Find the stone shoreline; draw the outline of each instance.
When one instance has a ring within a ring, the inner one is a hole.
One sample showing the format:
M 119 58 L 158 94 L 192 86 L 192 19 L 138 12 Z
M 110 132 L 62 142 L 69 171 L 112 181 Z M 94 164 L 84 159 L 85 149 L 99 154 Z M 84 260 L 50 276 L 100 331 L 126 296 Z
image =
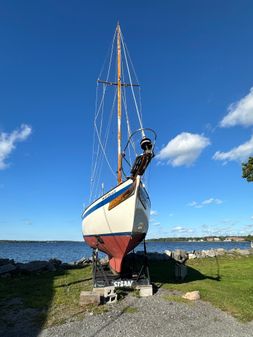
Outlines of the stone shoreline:
M 5 278 L 26 274 L 39 273 L 45 271 L 53 272 L 59 270 L 65 270 L 78 268 L 82 268 L 92 263 L 92 259 L 83 257 L 77 261 L 65 263 L 58 259 L 51 259 L 48 261 L 33 261 L 26 263 L 17 263 L 12 259 L 8 259 L 0 258 L 0 277 Z M 236 249 L 226 250 L 222 248 L 215 249 L 197 251 L 187 252 L 183 250 L 177 250 L 173 251 L 165 250 L 164 253 L 150 252 L 147 255 L 149 260 L 165 261 L 166 260 L 173 259 L 177 262 L 182 263 L 189 259 L 209 258 L 213 258 L 223 256 L 228 256 L 232 257 L 239 256 L 246 256 L 253 255 L 253 249 Z M 108 258 L 102 258 L 100 263 L 104 264 L 108 262 Z M 136 255 L 143 255 L 143 252 L 137 252 Z
M 60 270 L 66 270 L 71 269 L 82 268 L 92 263 L 92 259 L 82 258 L 77 261 L 67 263 L 63 263 L 60 259 L 51 259 L 48 261 L 33 261 L 25 263 L 17 263 L 12 259 L 4 259 L 0 258 L 0 277 L 4 277 L 7 278 L 13 276 L 24 275 L 28 275 L 34 273 L 38 273 L 46 271 L 53 272 Z

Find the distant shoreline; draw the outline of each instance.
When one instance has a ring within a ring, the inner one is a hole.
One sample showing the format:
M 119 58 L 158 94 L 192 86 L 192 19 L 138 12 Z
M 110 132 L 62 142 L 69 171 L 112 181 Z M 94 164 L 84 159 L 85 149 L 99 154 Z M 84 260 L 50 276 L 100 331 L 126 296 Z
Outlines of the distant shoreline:
M 247 236 L 240 236 L 232 237 L 230 236 L 218 237 L 218 240 L 215 240 L 215 237 L 195 237 L 197 238 L 189 237 L 182 237 L 178 238 L 174 237 L 165 238 L 161 238 L 155 239 L 157 238 L 146 239 L 146 242 L 190 242 L 188 243 L 195 242 L 203 242 L 201 243 L 210 242 L 214 243 L 229 242 L 248 242 L 253 241 L 253 236 L 249 235 Z M 7 240 L 0 240 L 0 244 L 3 243 L 82 243 L 85 241 L 81 240 L 28 240 L 11 240 L 5 239 Z
M 83 241 L 66 240 L 0 240 L 0 244 L 3 243 L 65 243 L 67 242 L 72 243 L 82 243 Z

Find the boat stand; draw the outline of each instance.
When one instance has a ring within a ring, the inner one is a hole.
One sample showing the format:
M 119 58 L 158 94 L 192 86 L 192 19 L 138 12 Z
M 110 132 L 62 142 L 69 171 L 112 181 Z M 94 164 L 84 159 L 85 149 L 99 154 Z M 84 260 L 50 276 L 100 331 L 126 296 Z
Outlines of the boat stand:
M 148 260 L 146 248 L 146 244 L 145 239 L 143 243 L 144 247 L 144 251 L 137 255 L 134 251 L 125 256 L 122 267 L 122 272 L 119 274 L 114 274 L 111 270 L 108 264 L 101 264 L 98 255 L 98 248 L 93 249 L 92 259 L 93 263 L 93 288 L 101 288 L 108 287 L 112 286 L 116 288 L 137 288 L 141 286 L 147 286 L 151 285 L 150 278 Z

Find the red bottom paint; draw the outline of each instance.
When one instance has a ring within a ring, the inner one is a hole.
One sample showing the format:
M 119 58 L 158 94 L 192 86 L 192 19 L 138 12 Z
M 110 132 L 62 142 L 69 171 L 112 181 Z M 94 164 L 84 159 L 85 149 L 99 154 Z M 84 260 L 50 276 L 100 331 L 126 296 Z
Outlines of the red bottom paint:
M 127 253 L 131 251 L 145 238 L 145 234 L 141 233 L 142 234 L 122 235 L 104 235 L 106 236 L 101 235 L 97 237 L 94 236 L 84 237 L 84 239 L 89 246 L 93 248 L 97 248 L 105 253 L 109 256 L 109 262 L 110 266 L 115 272 L 120 273 L 122 268 L 122 262 L 124 257 Z

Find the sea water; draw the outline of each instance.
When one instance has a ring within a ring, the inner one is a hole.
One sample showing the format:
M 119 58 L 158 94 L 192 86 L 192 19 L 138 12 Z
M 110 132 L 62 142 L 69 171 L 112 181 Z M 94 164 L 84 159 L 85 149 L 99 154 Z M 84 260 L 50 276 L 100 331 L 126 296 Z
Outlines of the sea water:
M 17 262 L 28 262 L 34 260 L 48 260 L 52 258 L 57 258 L 64 262 L 76 261 L 83 257 L 89 258 L 93 254 L 91 249 L 85 242 L 71 242 L 67 241 L 61 242 L 57 241 L 31 242 L 21 241 L 23 242 L 8 242 L 0 241 L 0 258 L 6 258 L 13 259 Z M 161 253 L 165 250 L 170 250 L 181 249 L 190 252 L 194 250 L 198 251 L 203 250 L 222 248 L 227 250 L 236 248 L 243 249 L 250 249 L 250 242 L 164 242 L 150 241 L 146 242 L 147 252 L 157 252 Z M 140 244 L 134 251 L 143 251 L 143 244 Z

